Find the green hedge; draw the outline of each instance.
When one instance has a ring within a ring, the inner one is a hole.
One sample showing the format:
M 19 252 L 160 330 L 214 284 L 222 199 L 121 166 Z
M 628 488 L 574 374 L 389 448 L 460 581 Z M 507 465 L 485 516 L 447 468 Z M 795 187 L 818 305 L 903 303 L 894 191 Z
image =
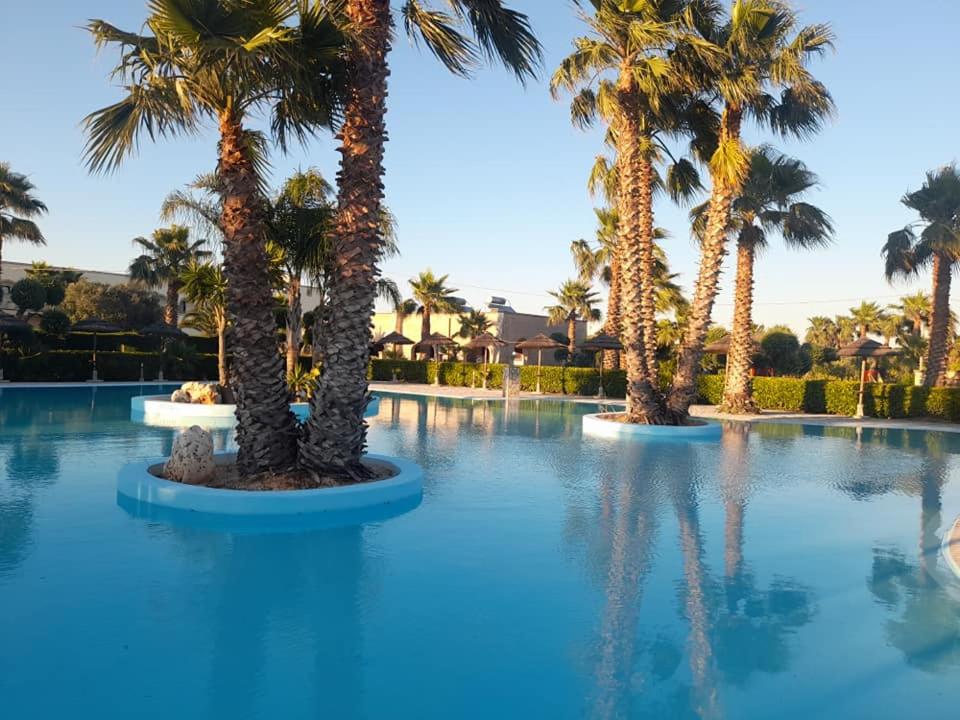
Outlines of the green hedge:
M 806 380 L 797 378 L 773 378 L 759 377 L 753 379 L 753 392 L 755 403 L 763 409 L 844 415 L 853 415 L 856 411 L 860 383 L 853 381 Z M 929 388 L 890 384 L 871 383 L 866 385 L 864 396 L 865 415 L 882 418 L 927 417 L 960 422 L 960 388 Z M 722 400 L 724 377 L 720 375 L 705 375 L 698 379 L 699 401 L 708 404 L 719 405 Z
M 461 387 L 481 387 L 483 379 L 483 365 L 474 363 L 421 361 L 372 359 L 369 375 L 370 379 L 378 381 L 389 381 L 395 378 L 410 383 L 434 383 L 439 368 L 440 384 Z M 555 366 L 542 366 L 540 370 L 541 390 L 546 393 L 593 396 L 598 393 L 600 376 L 596 369 Z M 605 394 L 613 398 L 625 398 L 626 380 L 624 371 L 605 371 L 603 378 Z M 536 389 L 537 366 L 521 366 L 520 370 L 521 390 L 532 391 Z M 504 364 L 488 364 L 487 369 L 487 388 L 501 389 Z
M 58 350 L 23 356 L 5 352 L 3 359 L 4 376 L 7 380 L 31 382 L 80 382 L 91 378 L 91 353 L 86 351 Z M 107 381 L 139 381 L 142 362 L 145 380 L 155 380 L 159 373 L 161 358 L 158 353 L 98 351 L 97 356 L 98 378 Z M 167 378 L 172 380 L 217 379 L 217 355 L 198 355 L 195 362 L 185 366 L 168 357 L 164 371 Z

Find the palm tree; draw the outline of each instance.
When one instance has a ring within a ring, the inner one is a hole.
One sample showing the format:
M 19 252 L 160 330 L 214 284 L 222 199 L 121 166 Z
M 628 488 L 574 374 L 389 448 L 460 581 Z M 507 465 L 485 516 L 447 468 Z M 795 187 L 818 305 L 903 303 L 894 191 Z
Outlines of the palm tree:
M 164 322 L 175 327 L 178 322 L 179 295 L 182 284 L 180 276 L 185 267 L 191 262 L 210 256 L 210 252 L 202 249 L 206 242 L 204 238 L 190 243 L 188 227 L 175 225 L 168 228 L 161 228 L 154 231 L 150 239 L 138 236 L 132 242 L 145 252 L 132 261 L 129 267 L 130 278 L 151 288 L 166 286 L 164 312 Z
M 335 212 L 332 200 L 333 189 L 317 169 L 310 169 L 293 174 L 286 182 L 270 207 L 270 239 L 277 252 L 277 257 L 283 268 L 286 302 L 286 376 L 294 374 L 299 363 L 302 313 L 301 288 L 304 273 L 323 274 L 331 256 L 331 230 Z
M 194 257 L 181 272 L 179 277 L 184 295 L 194 308 L 183 318 L 183 325 L 209 335 L 215 335 L 218 340 L 218 383 L 225 388 L 229 382 L 226 348 L 226 334 L 228 326 L 227 311 L 227 282 L 221 266 L 206 262 L 201 262 Z
M 731 236 L 737 239 L 737 259 L 733 319 L 722 407 L 725 413 L 753 413 L 758 410 L 752 399 L 751 367 L 754 349 L 753 316 L 754 267 L 756 254 L 767 246 L 769 233 L 778 232 L 789 247 L 804 249 L 824 246 L 831 240 L 833 229 L 829 217 L 817 207 L 799 200 L 805 193 L 817 185 L 818 179 L 802 162 L 787 157 L 765 147 L 754 152 L 751 157 L 749 174 L 738 197 L 732 203 L 729 230 Z M 692 210 L 695 227 L 703 228 L 709 204 L 705 203 Z
M 371 328 L 370 318 L 375 306 L 375 283 L 384 240 L 374 219 L 380 217 L 383 194 L 383 156 L 387 133 L 385 121 L 389 54 L 393 29 L 390 0 L 343 0 L 342 11 L 352 31 L 346 55 L 347 67 L 346 99 L 341 137 L 337 204 L 339 211 L 334 248 L 336 273 L 331 288 L 331 304 L 338 309 L 322 341 L 332 344 L 322 353 L 335 355 L 338 362 L 325 369 L 311 403 L 311 413 L 301 447 L 301 462 L 315 470 L 356 477 L 365 473 L 360 461 L 366 438 L 364 411 L 367 401 L 367 373 Z M 453 14 L 430 9 L 416 0 L 404 0 L 401 12 L 409 35 L 422 40 L 435 56 L 455 74 L 467 75 L 481 54 L 498 58 L 521 79 L 532 76 L 541 52 L 525 15 L 505 7 L 501 0 L 447 0 Z M 476 43 L 459 31 L 465 24 L 472 30 Z
M 727 242 L 733 203 L 741 195 L 749 174 L 750 156 L 742 137 L 743 118 L 752 118 L 760 125 L 781 134 L 803 138 L 816 132 L 833 110 L 833 101 L 827 89 L 806 68 L 809 60 L 831 48 L 833 35 L 828 24 L 799 27 L 795 11 L 783 0 L 733 0 L 728 21 L 702 23 L 701 29 L 721 60 L 718 66 L 706 65 L 696 74 L 707 82 L 721 105 L 718 140 L 709 163 L 712 187 L 700 248 L 700 262 L 686 332 L 668 400 L 670 412 L 682 419 L 696 396 L 696 378 L 714 303 Z
M 596 13 L 582 16 L 591 34 L 575 39 L 575 51 L 562 61 L 550 82 L 554 97 L 563 89 L 575 93 L 570 112 L 575 125 L 588 126 L 599 117 L 610 124 L 609 138 L 616 148 L 615 169 L 600 174 L 617 178 L 618 238 L 616 255 L 621 299 L 623 356 L 627 373 L 628 419 L 632 422 L 661 423 L 665 421 L 660 394 L 656 386 L 656 295 L 653 282 L 655 258 L 653 195 L 659 181 L 655 165 L 664 154 L 674 161 L 667 173 L 666 186 L 678 200 L 700 186 L 694 167 L 687 159 L 675 160 L 664 140 L 665 135 L 691 132 L 692 120 L 711 125 L 698 96 L 681 92 L 689 88 L 689 75 L 684 69 L 684 60 L 691 52 L 671 52 L 681 45 L 688 51 L 702 47 L 691 26 L 700 20 L 701 3 L 642 0 L 628 5 L 610 0 L 590 0 Z
M 47 211 L 46 205 L 32 195 L 34 186 L 25 175 L 13 171 L 8 163 L 0 162 L 0 278 L 2 278 L 2 258 L 3 242 L 8 239 L 27 242 L 37 245 L 45 245 L 45 239 L 38 227 L 31 219 Z
M 869 332 L 879 332 L 880 326 L 887 316 L 885 312 L 878 303 L 874 302 L 863 301 L 860 305 L 849 310 L 850 316 L 859 338 L 866 338 Z
M 545 308 L 548 314 L 548 323 L 552 325 L 567 324 L 568 351 L 571 357 L 576 351 L 576 323 L 578 319 L 593 320 L 600 320 L 600 311 L 595 306 L 598 301 L 598 294 L 592 290 L 589 284 L 575 280 L 566 280 L 557 291 L 550 291 L 549 294 L 556 300 L 556 304 Z
M 473 339 L 487 332 L 493 323 L 484 312 L 476 310 L 472 310 L 468 313 L 460 315 L 460 328 L 457 334 L 460 337 L 467 339 Z
M 882 250 L 885 260 L 885 273 L 888 280 L 915 275 L 928 266 L 932 269 L 933 282 L 931 296 L 930 333 L 924 384 L 937 386 L 945 384 L 950 327 L 949 310 L 951 275 L 960 258 L 960 174 L 956 165 L 952 164 L 927 173 L 925 182 L 919 190 L 907 194 L 900 200 L 904 205 L 918 213 L 923 228 L 918 235 L 914 230 L 916 223 L 890 234 Z
M 616 253 L 617 237 L 617 222 L 618 218 L 616 208 L 594 208 L 597 220 L 596 245 L 590 245 L 586 240 L 580 239 L 571 242 L 571 251 L 579 280 L 588 284 L 600 280 L 608 286 L 606 318 L 603 332 L 618 338 L 621 333 L 620 307 L 621 303 L 619 260 Z M 616 360 L 616 351 L 605 353 L 605 359 Z
M 414 299 L 419 303 L 418 311 L 421 316 L 421 341 L 431 334 L 431 317 L 433 313 L 454 313 L 459 309 L 459 303 L 453 295 L 457 290 L 446 286 L 448 275 L 437 277 L 436 277 L 430 269 L 420 273 L 417 278 L 409 280 Z
M 838 349 L 840 342 L 840 333 L 838 325 L 833 319 L 823 316 L 815 316 L 808 319 L 809 325 L 805 337 L 805 342 L 821 347 Z
M 838 344 L 846 343 L 855 339 L 858 335 L 858 327 L 855 321 L 852 317 L 839 315 L 834 318 L 838 334 Z
M 401 298 L 399 302 L 395 304 L 394 309 L 396 318 L 395 323 L 395 331 L 399 334 L 403 334 L 403 326 L 406 318 L 416 312 L 419 306 L 416 300 L 412 298 Z
M 920 291 L 911 295 L 903 296 L 897 304 L 890 307 L 895 310 L 911 325 L 912 333 L 919 336 L 923 334 L 924 329 L 930 322 L 931 299 L 929 295 Z
M 116 46 L 122 55 L 114 74 L 124 83 L 126 96 L 117 103 L 91 113 L 84 121 L 88 138 L 84 158 L 92 172 L 112 170 L 136 150 L 139 138 L 196 133 L 207 121 L 214 121 L 219 131 L 218 181 L 222 198 L 220 224 L 224 238 L 224 273 L 227 279 L 228 312 L 231 322 L 232 374 L 237 386 L 237 465 L 243 475 L 284 470 L 296 464 L 298 428 L 288 404 L 286 381 L 277 347 L 266 255 L 262 156 L 258 151 L 258 136 L 247 128 L 253 114 L 270 114 L 270 132 L 283 149 L 291 139 L 304 139 L 318 128 L 334 124 L 340 104 L 343 36 L 323 3 L 296 3 L 280 0 L 150 0 L 144 35 L 123 31 L 99 19 L 87 25 L 98 46 Z

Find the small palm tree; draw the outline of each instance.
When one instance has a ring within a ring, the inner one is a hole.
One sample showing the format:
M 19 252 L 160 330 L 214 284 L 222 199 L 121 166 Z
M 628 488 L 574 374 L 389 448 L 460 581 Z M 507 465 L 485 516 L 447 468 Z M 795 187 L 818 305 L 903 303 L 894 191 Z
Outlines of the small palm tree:
M 228 327 L 227 310 L 227 282 L 221 267 L 208 262 L 201 262 L 195 258 L 190 260 L 179 276 L 182 291 L 194 308 L 183 318 L 182 325 L 218 338 L 218 380 L 221 386 L 227 387 L 229 380 L 227 364 L 226 335 Z
M 576 280 L 566 280 L 557 291 L 550 291 L 549 294 L 556 300 L 556 304 L 545 308 L 548 314 L 548 323 L 555 325 L 567 323 L 568 352 L 571 357 L 576 352 L 576 323 L 578 319 L 591 320 L 599 320 L 601 316 L 600 310 L 595 307 L 599 299 L 598 294 L 592 290 L 589 284 Z
M 446 286 L 448 275 L 436 277 L 431 270 L 427 270 L 419 274 L 417 278 L 409 280 L 414 299 L 419 303 L 418 311 L 421 316 L 421 341 L 431 334 L 431 317 L 433 313 L 456 313 L 461 305 L 453 295 L 457 290 Z
M 289 407 L 282 361 L 276 350 L 273 302 L 268 277 L 262 167 L 256 136 L 247 126 L 256 113 L 270 114 L 270 132 L 283 149 L 291 139 L 304 139 L 320 127 L 333 125 L 342 105 L 343 37 L 326 4 L 277 0 L 150 0 L 143 34 L 125 32 L 100 19 L 87 25 L 98 47 L 115 46 L 121 54 L 114 75 L 122 80 L 126 95 L 118 102 L 87 115 L 85 161 L 92 171 L 112 170 L 136 150 L 139 138 L 194 134 L 208 121 L 219 130 L 218 176 L 222 211 L 219 224 L 224 236 L 224 273 L 227 277 L 228 311 L 232 320 L 233 376 L 237 384 L 237 465 L 243 474 L 286 470 L 296 464 L 298 428 Z
M 457 334 L 460 337 L 467 339 L 473 339 L 487 332 L 493 323 L 484 312 L 476 310 L 472 310 L 468 313 L 460 315 L 460 328 Z
M 821 347 L 838 349 L 840 342 L 840 331 L 838 325 L 833 319 L 823 316 L 815 316 L 808 319 L 808 328 L 805 335 L 805 342 Z
M 799 26 L 797 14 L 784 0 L 733 0 L 728 18 L 720 22 L 718 14 L 706 14 L 700 27 L 704 40 L 712 45 L 714 52 L 693 56 L 694 63 L 704 56 L 711 60 L 692 74 L 709 88 L 708 95 L 717 98 L 720 119 L 718 133 L 709 162 L 712 187 L 700 249 L 700 261 L 686 331 L 667 404 L 674 415 L 685 417 L 697 394 L 696 377 L 717 292 L 721 268 L 726 253 L 733 203 L 741 195 L 750 170 L 750 154 L 743 141 L 742 128 L 745 119 L 753 119 L 756 123 L 781 135 L 804 138 L 816 133 L 835 108 L 828 90 L 809 72 L 808 63 L 832 47 L 833 33 L 827 24 Z
M 931 300 L 929 293 L 918 292 L 901 298 L 899 303 L 890 307 L 901 315 L 911 325 L 912 333 L 919 336 L 923 335 L 924 328 L 930 324 Z
M 729 233 L 737 239 L 737 254 L 733 322 L 722 406 L 726 413 L 752 413 L 758 411 L 752 399 L 751 367 L 754 354 L 753 309 L 754 269 L 756 254 L 767 246 L 769 234 L 776 232 L 781 235 L 788 247 L 803 249 L 826 246 L 832 238 L 833 228 L 829 217 L 819 208 L 800 199 L 817 184 L 819 179 L 801 162 L 764 147 L 752 153 L 749 175 L 739 196 L 732 203 Z M 701 229 L 705 226 L 709 204 L 705 203 L 692 210 L 694 227 Z
M 900 277 L 913 277 L 928 266 L 932 269 L 932 284 L 930 316 L 930 332 L 924 384 L 940 386 L 946 382 L 948 339 L 951 330 L 949 309 L 951 277 L 960 260 L 960 173 L 954 164 L 927 173 L 925 184 L 920 189 L 904 196 L 901 201 L 907 207 L 919 213 L 920 221 L 890 234 L 882 250 L 885 260 L 885 273 L 888 280 Z M 924 226 L 918 235 L 915 229 L 917 224 Z
M 182 283 L 180 276 L 185 267 L 192 261 L 210 257 L 210 252 L 202 249 L 206 242 L 205 240 L 190 241 L 188 227 L 175 225 L 155 230 L 150 239 L 139 237 L 134 239 L 133 243 L 145 252 L 132 261 L 129 267 L 129 275 L 131 280 L 139 282 L 150 288 L 158 288 L 165 285 L 164 323 L 175 326 L 178 322 L 179 295 Z
M 886 313 L 877 302 L 862 301 L 860 305 L 849 310 L 850 316 L 859 338 L 865 338 L 871 332 L 879 332 L 881 325 L 888 315 Z
M 47 206 L 33 195 L 34 186 L 25 175 L 13 171 L 8 163 L 0 162 L 0 278 L 2 278 L 2 256 L 3 244 L 5 240 L 28 242 L 37 245 L 45 245 L 45 239 L 39 228 L 32 219 L 47 211 Z

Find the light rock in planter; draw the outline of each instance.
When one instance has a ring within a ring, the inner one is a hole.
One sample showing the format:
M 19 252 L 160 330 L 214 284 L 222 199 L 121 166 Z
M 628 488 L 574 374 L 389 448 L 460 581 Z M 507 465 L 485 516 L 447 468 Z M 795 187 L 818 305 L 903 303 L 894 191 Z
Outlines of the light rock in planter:
M 221 404 L 221 397 L 218 389 L 215 384 L 211 384 L 195 382 L 189 382 L 182 385 L 181 389 L 189 395 L 191 403 L 198 404 Z
M 175 438 L 171 456 L 164 466 L 164 475 L 166 479 L 187 484 L 204 484 L 213 477 L 215 468 L 213 442 L 211 434 L 198 426 L 192 426 Z
M 170 401 L 176 403 L 191 403 L 191 398 L 190 394 L 182 389 L 178 389 L 172 392 L 170 397 Z

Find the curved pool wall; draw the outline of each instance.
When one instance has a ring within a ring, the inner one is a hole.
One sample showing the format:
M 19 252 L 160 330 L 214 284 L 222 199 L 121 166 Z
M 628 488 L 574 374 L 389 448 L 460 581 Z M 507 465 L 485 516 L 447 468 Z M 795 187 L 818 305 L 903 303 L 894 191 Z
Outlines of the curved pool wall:
M 409 460 L 367 453 L 366 459 L 393 467 L 397 474 L 386 479 L 337 487 L 303 490 L 277 491 L 249 491 L 212 488 L 169 481 L 152 474 L 149 469 L 165 462 L 165 458 L 134 462 L 123 466 L 117 478 L 117 493 L 135 502 L 172 510 L 241 517 L 277 517 L 361 511 L 419 499 L 422 493 L 423 473 L 420 467 Z M 228 464 L 235 459 L 235 453 L 216 453 L 217 464 Z
M 215 405 L 171 402 L 168 395 L 144 395 L 131 398 L 130 403 L 131 420 L 164 427 L 184 427 L 195 424 L 210 428 L 229 428 L 235 425 L 235 404 L 219 404 Z M 290 404 L 291 410 L 300 422 L 305 421 L 309 416 L 309 402 L 295 402 Z M 373 395 L 367 405 L 364 416 L 368 418 L 378 415 L 379 410 L 379 396 Z
M 719 422 L 701 421 L 695 425 L 680 426 L 635 424 L 619 422 L 604 417 L 620 413 L 591 413 L 583 416 L 582 425 L 584 434 L 600 437 L 618 439 L 633 439 L 645 441 L 686 442 L 717 441 L 722 437 L 723 427 Z

